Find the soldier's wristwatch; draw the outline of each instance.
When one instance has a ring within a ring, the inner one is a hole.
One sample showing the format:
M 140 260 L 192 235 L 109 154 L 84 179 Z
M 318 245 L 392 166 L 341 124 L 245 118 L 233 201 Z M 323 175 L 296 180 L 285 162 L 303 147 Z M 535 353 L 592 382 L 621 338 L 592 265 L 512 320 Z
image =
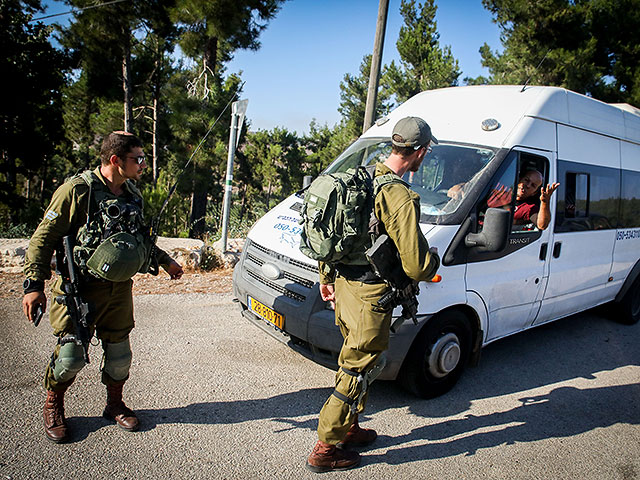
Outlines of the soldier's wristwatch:
M 44 291 L 44 281 L 40 280 L 36 280 L 27 278 L 24 282 L 23 284 L 24 294 L 25 294 L 38 291 Z

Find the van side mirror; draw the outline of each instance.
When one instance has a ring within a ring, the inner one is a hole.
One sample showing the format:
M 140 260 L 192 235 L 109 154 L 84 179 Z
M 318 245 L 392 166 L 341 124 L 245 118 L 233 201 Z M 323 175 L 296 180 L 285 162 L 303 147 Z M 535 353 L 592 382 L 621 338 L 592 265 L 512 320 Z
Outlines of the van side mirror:
M 303 189 L 308 187 L 312 182 L 313 178 L 311 175 L 307 175 L 303 177 L 303 186 L 302 184 Z
M 485 214 L 483 228 L 482 232 L 475 234 L 470 232 L 465 238 L 465 245 L 468 247 L 480 247 L 480 251 L 487 252 L 498 252 L 505 248 L 509 232 L 511 211 L 499 208 L 488 208 Z

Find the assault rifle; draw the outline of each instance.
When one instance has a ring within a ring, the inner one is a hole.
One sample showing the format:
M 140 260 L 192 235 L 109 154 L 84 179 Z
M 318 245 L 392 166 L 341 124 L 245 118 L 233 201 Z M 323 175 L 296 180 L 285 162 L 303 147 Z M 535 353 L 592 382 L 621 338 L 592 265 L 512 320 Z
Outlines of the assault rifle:
M 63 237 L 63 248 L 56 249 L 56 263 L 58 272 L 62 279 L 62 289 L 64 294 L 56 297 L 55 300 L 58 304 L 66 306 L 75 331 L 75 335 L 72 341 L 77 345 L 82 347 L 84 351 L 84 359 L 86 363 L 90 363 L 89 359 L 88 350 L 91 338 L 89 327 L 89 305 L 82 298 L 79 292 L 79 277 L 76 266 L 73 260 L 73 250 L 72 241 L 70 236 Z
M 392 288 L 378 300 L 378 306 L 382 308 L 393 308 L 402 304 L 402 316 L 392 324 L 390 329 L 394 334 L 405 319 L 412 319 L 413 323 L 417 325 L 417 314 L 419 289 L 418 284 L 408 277 L 402 268 L 402 264 L 396 247 L 388 235 L 384 234 L 379 236 L 372 246 L 365 253 L 376 274 L 382 278 Z

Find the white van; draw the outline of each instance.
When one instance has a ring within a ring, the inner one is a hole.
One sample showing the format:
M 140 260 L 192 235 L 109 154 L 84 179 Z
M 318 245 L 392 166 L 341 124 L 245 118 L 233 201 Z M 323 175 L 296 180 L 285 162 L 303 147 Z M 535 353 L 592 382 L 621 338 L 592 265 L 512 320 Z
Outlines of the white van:
M 355 166 L 384 160 L 390 151 L 390 135 L 396 122 L 407 115 L 425 118 L 439 142 L 425 158 L 419 171 L 404 177 L 421 197 L 421 227 L 430 245 L 438 247 L 442 259 L 440 282 L 420 283 L 418 326 L 407 320 L 391 337 L 386 368 L 380 379 L 398 379 L 411 391 L 427 399 L 444 393 L 454 385 L 466 364 L 478 362 L 481 348 L 494 340 L 612 301 L 618 321 L 635 324 L 640 318 L 640 111 L 628 105 L 610 105 L 558 87 L 469 86 L 427 91 L 414 96 L 372 127 L 331 164 L 325 172 L 343 171 Z M 257 222 L 249 234 L 240 261 L 234 272 L 234 294 L 241 304 L 243 316 L 314 361 L 334 368 L 343 339 L 334 323 L 334 311 L 319 297 L 317 264 L 299 251 L 302 191 L 281 202 Z M 544 183 L 561 183 L 551 200 L 552 223 L 542 232 L 534 224 L 514 225 L 510 211 L 501 223 L 505 210 L 487 209 L 488 198 L 496 188 L 516 188 L 521 173 L 533 168 L 544 174 Z M 462 195 L 451 195 L 451 186 L 462 186 Z

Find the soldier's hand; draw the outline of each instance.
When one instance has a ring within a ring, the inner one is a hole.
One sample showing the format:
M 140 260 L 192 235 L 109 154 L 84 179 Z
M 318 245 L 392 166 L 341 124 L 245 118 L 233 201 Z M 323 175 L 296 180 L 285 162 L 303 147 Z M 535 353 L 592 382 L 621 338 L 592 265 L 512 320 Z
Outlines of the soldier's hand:
M 320 284 L 320 293 L 322 298 L 324 302 L 329 302 L 335 310 L 335 294 L 334 285 L 330 284 Z
M 39 305 L 41 306 L 43 312 L 46 311 L 46 297 L 43 291 L 37 292 L 31 292 L 24 295 L 22 303 L 23 307 L 23 311 L 29 322 L 33 323 L 35 319 L 36 312 Z
M 170 264 L 165 269 L 170 276 L 172 280 L 180 279 L 182 276 L 184 272 L 180 264 L 179 264 L 174 260 L 172 260 Z

